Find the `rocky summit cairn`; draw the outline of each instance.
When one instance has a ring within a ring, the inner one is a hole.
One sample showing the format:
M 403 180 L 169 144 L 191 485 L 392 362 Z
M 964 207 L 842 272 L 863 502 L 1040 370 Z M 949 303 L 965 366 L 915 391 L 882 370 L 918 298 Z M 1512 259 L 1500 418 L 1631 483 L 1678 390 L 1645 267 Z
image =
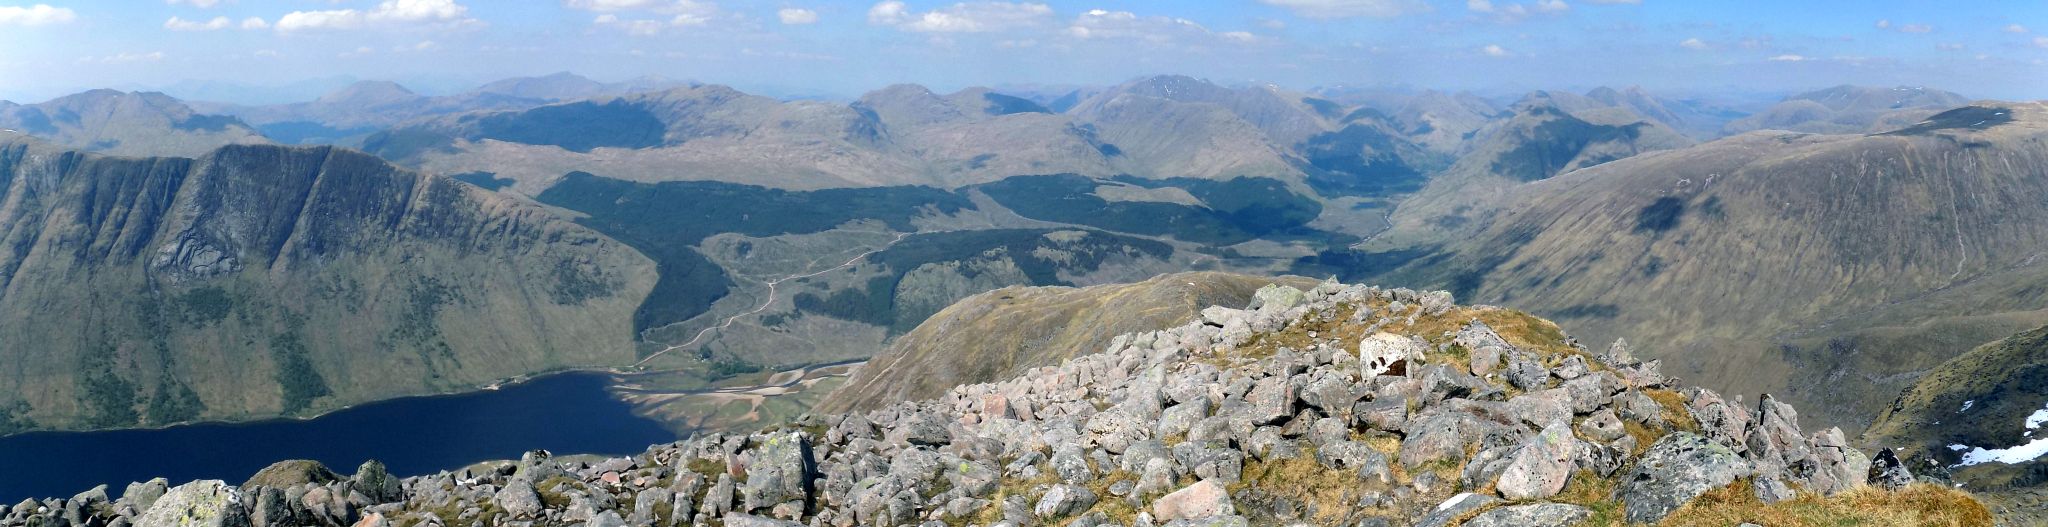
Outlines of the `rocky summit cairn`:
M 1754 407 L 1700 388 L 1683 388 L 1618 342 L 1597 357 L 1545 320 L 1499 308 L 1457 306 L 1449 295 L 1326 283 L 1310 290 L 1262 289 L 1250 309 L 1212 307 L 1181 327 L 1117 337 L 1103 350 L 999 382 L 959 386 L 936 400 L 903 402 L 865 413 L 811 416 L 756 434 L 711 434 L 614 459 L 561 459 L 542 452 L 453 472 L 398 479 L 371 462 L 346 479 L 311 462 L 281 462 L 238 488 L 207 480 L 170 488 L 161 480 L 132 485 L 121 499 L 109 502 L 104 487 L 74 497 L 0 507 L 0 526 L 279 527 L 724 526 L 1229 526 L 1295 524 L 1360 526 L 1567 526 L 1604 513 L 1613 521 L 1657 523 L 1709 492 L 1754 494 L 1754 502 L 1771 503 L 1810 493 L 1832 495 L 1874 482 L 1884 489 L 1908 488 L 1912 479 L 1887 451 L 1875 465 L 1837 430 L 1803 433 L 1793 409 L 1765 395 Z

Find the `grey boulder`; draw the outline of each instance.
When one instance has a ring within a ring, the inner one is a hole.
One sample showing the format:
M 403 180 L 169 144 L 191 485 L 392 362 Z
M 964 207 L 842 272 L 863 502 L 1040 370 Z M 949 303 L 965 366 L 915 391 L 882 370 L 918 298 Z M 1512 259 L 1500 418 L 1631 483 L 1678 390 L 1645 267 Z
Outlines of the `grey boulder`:
M 1534 503 L 1498 508 L 1482 513 L 1465 522 L 1462 526 L 1469 527 L 1564 527 L 1577 524 L 1590 516 L 1591 512 L 1588 508 L 1575 505 L 1554 503 Z
M 1730 484 L 1738 478 L 1749 474 L 1748 464 L 1730 448 L 1700 435 L 1678 431 L 1659 439 L 1637 462 L 1635 467 L 1623 477 L 1615 495 L 1626 506 L 1628 522 L 1637 523 L 1656 523 L 1687 502 L 1709 490 Z
M 169 490 L 135 521 L 136 527 L 249 527 L 251 523 L 245 511 L 240 490 L 217 480 L 204 480 L 188 483 Z

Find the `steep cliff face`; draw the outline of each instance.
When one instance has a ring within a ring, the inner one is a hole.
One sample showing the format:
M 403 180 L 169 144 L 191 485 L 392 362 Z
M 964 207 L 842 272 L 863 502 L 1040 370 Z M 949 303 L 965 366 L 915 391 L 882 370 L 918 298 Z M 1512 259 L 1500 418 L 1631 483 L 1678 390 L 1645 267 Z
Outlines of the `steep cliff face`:
M 229 146 L 196 158 L 104 158 L 17 139 L 0 143 L 0 315 L 0 392 L 14 428 L 94 428 L 304 414 L 389 396 L 446 390 L 544 370 L 628 362 L 632 356 L 631 313 L 655 280 L 650 261 L 622 245 L 542 211 L 455 182 L 396 169 L 369 155 L 329 148 Z

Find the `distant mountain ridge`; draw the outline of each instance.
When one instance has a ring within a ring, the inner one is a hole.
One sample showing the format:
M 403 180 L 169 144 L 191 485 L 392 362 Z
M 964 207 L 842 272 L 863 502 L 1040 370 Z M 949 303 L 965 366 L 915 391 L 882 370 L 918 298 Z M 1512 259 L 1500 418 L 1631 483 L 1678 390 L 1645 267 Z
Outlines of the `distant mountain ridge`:
M 1908 126 L 1936 113 L 1969 104 L 1972 100 L 1956 93 L 1920 87 L 1902 87 L 1886 88 L 1844 85 L 1794 95 L 1754 115 L 1728 122 L 1723 132 L 1730 135 L 1756 130 L 1772 129 L 1814 133 L 1876 133 Z
M 511 78 L 492 82 L 470 91 L 446 96 L 424 96 L 391 81 L 358 81 L 326 94 L 311 102 L 270 105 L 240 105 L 229 102 L 206 102 L 192 103 L 211 112 L 237 116 L 290 143 L 348 143 L 375 131 L 414 119 L 480 110 L 528 108 L 558 101 L 659 90 L 691 83 L 649 76 L 616 83 L 603 83 L 566 72 L 544 76 Z
M 28 106 L 0 100 L 0 128 L 34 136 L 82 150 L 114 155 L 141 156 L 193 156 L 229 144 L 262 144 L 271 142 L 248 125 L 231 116 L 203 114 L 175 98 L 152 92 L 133 93 L 105 89 L 88 91 Z
M 1204 178 L 1266 177 L 1301 183 L 1319 169 L 1300 152 L 1306 145 L 1345 130 L 1352 108 L 1311 96 L 1268 87 L 1230 88 L 1184 76 L 1154 76 L 1097 91 L 1060 112 L 1038 100 L 975 87 L 943 96 L 916 85 L 897 85 L 872 92 L 847 105 L 815 101 L 778 101 L 715 85 L 568 102 L 528 109 L 445 116 L 389 130 L 364 143 L 370 151 L 426 170 L 452 173 L 487 172 L 522 183 L 514 189 L 529 192 L 574 169 L 633 180 L 705 179 L 760 184 L 794 189 L 912 184 L 950 188 L 990 182 L 1014 175 L 1069 173 L 1099 177 Z M 638 126 L 632 137 L 608 137 L 597 143 L 507 130 L 564 130 L 570 115 L 582 122 L 640 123 L 607 127 L 607 134 Z M 1403 132 L 1379 131 L 1378 148 L 1364 156 L 1420 175 L 1427 167 L 1407 167 L 1413 160 L 1391 152 L 1420 153 Z M 1336 171 L 1336 178 L 1358 178 L 1354 172 Z M 1325 188 L 1354 188 L 1341 182 Z

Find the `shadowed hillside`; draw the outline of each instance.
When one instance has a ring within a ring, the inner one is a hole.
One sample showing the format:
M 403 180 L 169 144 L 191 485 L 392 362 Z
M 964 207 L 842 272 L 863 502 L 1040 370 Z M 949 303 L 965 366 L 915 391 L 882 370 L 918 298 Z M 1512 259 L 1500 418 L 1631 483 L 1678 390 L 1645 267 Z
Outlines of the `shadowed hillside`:
M 654 282 L 653 266 L 633 250 L 541 210 L 452 181 L 403 171 L 365 154 L 329 148 L 229 146 L 196 158 L 116 158 L 66 151 L 33 141 L 0 139 L 0 276 L 0 364 L 0 403 L 14 428 L 76 429 L 157 425 L 201 419 L 239 419 L 304 415 L 380 398 L 472 388 L 499 379 L 571 367 L 627 364 L 634 358 L 630 315 Z

